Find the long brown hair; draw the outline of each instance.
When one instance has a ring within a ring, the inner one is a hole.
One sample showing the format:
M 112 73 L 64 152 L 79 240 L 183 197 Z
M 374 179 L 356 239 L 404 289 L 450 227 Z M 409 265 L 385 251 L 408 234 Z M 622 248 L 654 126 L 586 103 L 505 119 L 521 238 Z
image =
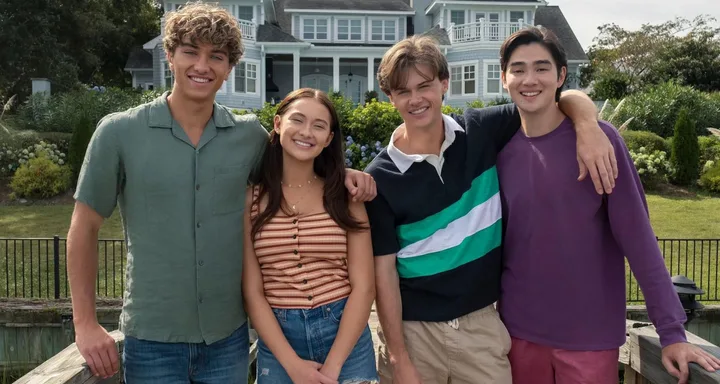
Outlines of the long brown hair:
M 330 126 L 333 136 L 329 145 L 323 149 L 319 156 L 314 159 L 313 169 L 316 174 L 325 180 L 323 195 L 323 206 L 333 220 L 342 228 L 346 230 L 357 230 L 367 228 L 350 215 L 348 191 L 345 186 L 345 160 L 341 142 L 342 136 L 337 113 L 332 102 L 324 92 L 310 88 L 302 88 L 289 93 L 279 105 L 275 116 L 283 117 L 293 102 L 303 98 L 312 98 L 323 104 L 330 114 L 331 119 Z M 264 152 L 261 163 L 261 171 L 256 182 L 259 187 L 259 194 L 255 203 L 258 204 L 266 194 L 268 198 L 266 206 L 253 221 L 251 234 L 254 239 L 262 227 L 282 209 L 287 216 L 292 215 L 286 209 L 281 182 L 283 171 L 283 151 L 279 136 L 273 128 L 270 135 L 270 139 Z

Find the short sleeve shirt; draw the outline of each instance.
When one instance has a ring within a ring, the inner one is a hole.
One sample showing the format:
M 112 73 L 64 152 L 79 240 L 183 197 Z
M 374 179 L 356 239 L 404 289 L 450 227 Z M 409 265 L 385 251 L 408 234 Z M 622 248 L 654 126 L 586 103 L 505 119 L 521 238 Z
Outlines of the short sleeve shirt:
M 127 267 L 123 309 L 120 319 L 120 329 L 128 336 L 162 342 L 215 342 L 228 336 L 246 321 L 242 298 L 241 285 L 245 191 L 251 171 L 256 167 L 268 141 L 268 134 L 254 115 L 235 116 L 225 107 L 214 104 L 212 117 L 208 122 L 197 145 L 192 144 L 182 127 L 173 118 L 167 104 L 167 92 L 155 100 L 124 112 L 108 115 L 99 122 L 88 147 L 79 177 L 75 198 L 107 218 L 119 206 L 127 245 Z

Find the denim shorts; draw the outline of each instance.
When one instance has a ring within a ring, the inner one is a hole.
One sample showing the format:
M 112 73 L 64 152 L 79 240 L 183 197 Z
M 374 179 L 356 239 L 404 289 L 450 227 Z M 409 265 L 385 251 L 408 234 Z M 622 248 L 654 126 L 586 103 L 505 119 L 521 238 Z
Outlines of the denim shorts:
M 339 329 L 340 322 L 347 298 L 310 310 L 302 309 L 272 309 L 287 340 L 296 353 L 301 359 L 314 361 L 323 364 L 332 346 Z M 350 384 L 368 382 L 377 382 L 378 378 L 376 366 L 375 353 L 370 328 L 366 326 L 353 349 L 343 365 L 338 380 L 339 384 Z M 257 384 L 291 384 L 292 382 L 285 370 L 265 344 L 259 338 L 257 353 Z
M 128 384 L 188 384 L 195 382 L 210 384 L 246 384 L 248 379 L 248 355 L 249 347 L 248 324 L 246 323 L 226 338 L 211 344 L 199 343 L 168 343 L 145 340 L 129 337 L 125 337 L 123 357 L 124 382 Z

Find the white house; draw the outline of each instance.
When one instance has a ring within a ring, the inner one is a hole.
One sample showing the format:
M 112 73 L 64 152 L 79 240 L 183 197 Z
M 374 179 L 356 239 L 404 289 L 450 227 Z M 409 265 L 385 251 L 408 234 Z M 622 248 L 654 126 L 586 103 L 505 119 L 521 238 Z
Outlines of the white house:
M 328 91 L 339 91 L 357 103 L 363 103 L 365 92 L 375 90 L 385 99 L 377 84 L 376 73 L 381 57 L 391 45 L 412 34 L 429 34 L 437 39 L 451 66 L 450 87 L 445 99 L 448 105 L 461 106 L 474 99 L 490 100 L 504 95 L 500 81 L 499 48 L 507 36 L 526 25 L 543 25 L 557 34 L 567 53 L 569 61 L 568 88 L 578 88 L 579 66 L 589 61 L 560 9 L 556 6 L 550 6 L 543 0 L 235 0 L 220 0 L 219 4 L 229 10 L 240 21 L 246 52 L 217 96 L 217 101 L 228 106 L 241 109 L 258 108 L 265 102 L 279 102 L 289 91 L 306 86 Z M 133 75 L 133 85 L 147 89 L 168 88 L 172 86 L 172 77 L 165 60 L 160 35 L 131 53 L 125 69 Z M 169 0 L 163 4 L 165 10 L 175 10 L 183 4 Z

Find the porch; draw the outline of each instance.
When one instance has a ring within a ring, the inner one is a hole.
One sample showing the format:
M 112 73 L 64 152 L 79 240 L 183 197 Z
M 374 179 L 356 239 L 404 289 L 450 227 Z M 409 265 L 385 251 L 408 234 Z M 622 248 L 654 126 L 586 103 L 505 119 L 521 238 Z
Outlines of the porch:
M 479 43 L 485 46 L 499 46 L 504 40 L 515 32 L 531 25 L 526 23 L 521 18 L 516 22 L 503 22 L 488 20 L 481 18 L 474 23 L 458 24 L 450 23 L 447 29 L 449 39 L 451 44 L 468 43 Z
M 279 53 L 268 53 L 265 57 L 266 80 L 265 85 L 265 101 L 272 104 L 280 102 L 288 93 L 298 88 L 307 87 L 318 89 L 328 93 L 333 92 L 339 92 L 352 101 L 356 105 L 364 103 L 366 92 L 371 91 L 377 91 L 379 101 L 388 101 L 387 97 L 380 91 L 376 76 L 382 55 L 381 52 L 370 52 L 362 57 L 344 54 L 315 54 L 311 52 Z

